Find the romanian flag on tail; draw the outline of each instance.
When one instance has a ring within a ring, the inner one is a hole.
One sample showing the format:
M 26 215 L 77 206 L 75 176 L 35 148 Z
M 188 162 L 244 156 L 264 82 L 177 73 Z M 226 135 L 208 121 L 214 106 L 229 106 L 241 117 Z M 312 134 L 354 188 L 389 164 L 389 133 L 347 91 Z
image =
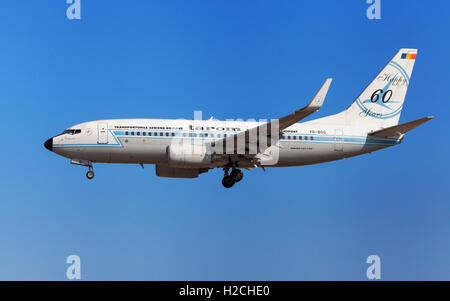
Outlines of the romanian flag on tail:
M 401 55 L 401 59 L 416 59 L 416 53 L 404 53 Z

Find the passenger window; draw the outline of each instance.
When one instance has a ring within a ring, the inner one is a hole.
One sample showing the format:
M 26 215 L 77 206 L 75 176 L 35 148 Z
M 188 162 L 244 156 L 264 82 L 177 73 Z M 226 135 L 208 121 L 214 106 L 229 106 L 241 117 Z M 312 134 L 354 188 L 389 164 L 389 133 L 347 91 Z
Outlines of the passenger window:
M 312 137 L 311 135 L 310 140 L 313 140 L 313 136 Z
M 292 136 L 293 140 L 296 140 L 297 136 L 293 136 L 293 138 Z
M 304 140 L 308 140 L 308 137 L 306 136 L 305 135 Z
M 302 136 L 299 136 L 298 139 L 301 140 L 302 140 Z
M 145 136 L 146 136 L 146 132 L 143 132 L 142 135 Z
M 172 137 L 176 135 L 175 134 L 173 131 L 171 134 Z
M 217 134 L 217 138 L 221 138 L 221 134 Z
M 133 132 L 132 130 L 131 135 L 134 135 L 134 131 Z
M 210 137 L 214 138 L 214 134 L 212 134 L 214 133 L 210 134 Z
M 128 135 L 129 134 L 128 131 L 125 131 L 125 135 Z
M 140 132 L 135 133 L 138 135 L 136 136 L 140 136 Z

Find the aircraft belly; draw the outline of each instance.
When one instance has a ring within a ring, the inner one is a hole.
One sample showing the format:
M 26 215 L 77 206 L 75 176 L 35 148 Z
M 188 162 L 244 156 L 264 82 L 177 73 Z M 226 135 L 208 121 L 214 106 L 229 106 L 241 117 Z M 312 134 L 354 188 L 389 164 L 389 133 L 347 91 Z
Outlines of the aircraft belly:
M 277 165 L 282 166 L 289 166 L 302 165 L 313 164 L 323 160 L 329 161 L 330 160 L 336 160 L 339 155 L 332 152 L 332 145 L 322 144 L 317 144 L 305 142 L 300 143 L 296 142 L 285 142 L 281 144 L 283 148 L 280 150 L 279 161 Z
M 164 140 L 152 140 L 150 143 L 149 139 L 139 139 L 131 140 L 131 139 L 127 142 L 122 143 L 125 147 L 111 150 L 111 161 L 115 163 L 134 163 L 153 164 L 167 160 L 166 159 L 166 150 L 168 142 Z
M 287 166 L 306 165 L 338 160 L 348 157 L 350 157 L 372 151 L 373 148 L 362 145 L 364 144 L 359 145 L 345 144 L 342 149 L 336 150 L 334 143 L 324 143 L 304 142 L 300 143 L 296 142 L 282 142 L 282 148 L 280 151 L 278 163 L 275 166 Z

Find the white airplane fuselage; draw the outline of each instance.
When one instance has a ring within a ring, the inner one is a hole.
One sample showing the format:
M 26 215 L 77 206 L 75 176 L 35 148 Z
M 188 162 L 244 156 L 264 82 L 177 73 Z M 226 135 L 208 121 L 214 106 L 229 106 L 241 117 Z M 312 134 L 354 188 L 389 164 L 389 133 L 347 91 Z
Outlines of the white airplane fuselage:
M 76 134 L 65 133 L 52 138 L 52 151 L 64 157 L 94 162 L 109 163 L 150 164 L 167 164 L 167 147 L 178 140 L 187 140 L 202 143 L 222 139 L 225 133 L 229 136 L 263 124 L 256 122 L 228 121 L 224 122 L 216 121 L 153 119 L 119 119 L 88 122 L 76 125 L 68 129 L 81 130 Z M 267 167 L 295 166 L 313 164 L 336 160 L 363 154 L 400 143 L 398 139 L 368 137 L 366 129 L 357 129 L 343 125 L 333 125 L 321 123 L 320 120 L 295 124 L 282 131 L 279 144 L 277 162 L 265 165 Z M 218 168 L 227 165 L 228 161 L 213 161 L 211 166 L 185 166 L 190 167 Z M 238 161 L 238 167 L 254 167 L 244 161 Z

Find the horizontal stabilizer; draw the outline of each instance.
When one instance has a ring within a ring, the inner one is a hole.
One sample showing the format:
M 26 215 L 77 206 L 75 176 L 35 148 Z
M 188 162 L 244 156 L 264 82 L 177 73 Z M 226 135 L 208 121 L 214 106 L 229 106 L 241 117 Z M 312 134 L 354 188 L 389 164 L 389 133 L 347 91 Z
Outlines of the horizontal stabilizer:
M 390 137 L 396 137 L 401 136 L 407 132 L 428 121 L 434 118 L 434 116 L 431 116 L 427 117 L 412 121 L 394 126 L 379 130 L 369 133 L 369 136 L 381 137 L 385 138 Z

